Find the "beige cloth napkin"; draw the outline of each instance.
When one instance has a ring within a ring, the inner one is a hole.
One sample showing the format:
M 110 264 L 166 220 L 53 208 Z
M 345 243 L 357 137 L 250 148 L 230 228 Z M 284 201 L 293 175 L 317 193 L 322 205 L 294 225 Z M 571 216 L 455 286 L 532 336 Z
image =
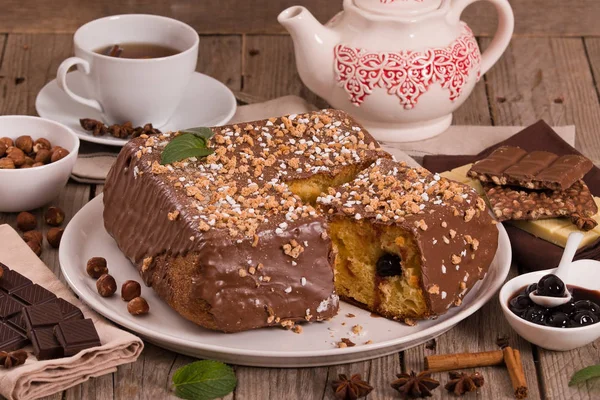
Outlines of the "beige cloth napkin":
M 10 225 L 0 225 L 0 261 L 16 271 L 80 308 L 85 317 L 93 320 L 99 335 L 102 346 L 85 350 L 74 356 L 54 360 L 38 361 L 31 353 L 31 346 L 24 348 L 31 354 L 24 365 L 10 369 L 0 368 L 0 394 L 10 400 L 22 400 L 33 399 L 49 395 L 77 385 L 92 378 L 115 372 L 118 365 L 134 362 L 140 355 L 144 346 L 141 339 L 112 325 L 79 301 L 69 289 L 63 285 L 41 260 L 35 255 Z
M 522 129 L 522 127 L 510 126 L 452 126 L 440 135 L 424 141 L 405 143 L 381 143 L 382 147 L 398 159 L 406 161 L 409 165 L 414 166 L 419 164 L 425 154 L 462 154 L 466 155 L 478 153 L 491 145 L 506 139 Z M 82 142 L 80 153 L 72 174 L 72 179 L 83 183 L 102 184 L 119 151 L 117 148 Z M 261 119 L 293 113 L 301 113 L 317 109 L 299 96 L 290 95 L 263 102 L 238 107 L 236 113 L 230 122 L 235 123 Z M 575 136 L 575 130 L 573 126 L 555 127 L 555 131 L 572 146 Z

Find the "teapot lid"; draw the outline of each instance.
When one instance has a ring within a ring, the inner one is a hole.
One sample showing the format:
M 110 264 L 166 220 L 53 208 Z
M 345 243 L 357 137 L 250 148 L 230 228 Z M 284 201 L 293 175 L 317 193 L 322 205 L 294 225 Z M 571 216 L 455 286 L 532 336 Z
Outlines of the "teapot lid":
M 367 11 L 383 14 L 403 15 L 408 16 L 423 14 L 438 9 L 443 1 L 441 0 L 354 0 L 355 5 L 360 9 Z

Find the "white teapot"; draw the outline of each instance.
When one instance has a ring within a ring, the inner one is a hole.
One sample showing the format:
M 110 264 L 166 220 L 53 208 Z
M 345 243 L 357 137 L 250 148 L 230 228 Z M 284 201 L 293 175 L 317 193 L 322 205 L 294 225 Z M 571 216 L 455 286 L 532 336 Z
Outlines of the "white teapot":
M 280 13 L 277 20 L 290 32 L 294 43 L 297 68 L 302 81 L 309 89 L 329 102 L 332 106 L 346 111 L 359 120 L 378 140 L 396 142 L 423 140 L 443 132 L 451 123 L 453 111 L 463 103 L 471 92 L 480 76 L 489 70 L 508 46 L 514 27 L 514 17 L 508 0 L 490 0 L 496 7 L 499 17 L 499 27 L 493 40 L 482 56 L 472 31 L 460 18 L 462 11 L 475 0 L 344 0 L 343 9 L 323 27 L 307 9 L 301 6 L 293 6 Z

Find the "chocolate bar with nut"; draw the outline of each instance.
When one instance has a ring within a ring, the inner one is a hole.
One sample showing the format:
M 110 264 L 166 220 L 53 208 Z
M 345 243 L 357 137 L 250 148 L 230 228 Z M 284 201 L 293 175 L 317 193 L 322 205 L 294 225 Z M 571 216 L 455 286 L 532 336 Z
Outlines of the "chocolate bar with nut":
M 532 220 L 561 217 L 569 217 L 580 230 L 591 230 L 598 224 L 592 217 L 599 211 L 587 185 L 580 179 L 567 190 L 550 190 L 538 191 L 507 186 L 499 186 L 489 183 L 483 184 L 486 195 L 494 214 L 499 221 L 516 220 Z
M 550 152 L 540 151 L 527 152 L 519 147 L 504 146 L 497 149 L 486 158 L 475 163 L 467 173 L 469 177 L 476 178 L 485 183 L 493 183 L 497 185 L 508 185 L 519 186 L 530 189 L 566 190 L 582 178 L 593 167 L 593 163 L 588 159 L 579 155 L 567 155 L 559 156 Z

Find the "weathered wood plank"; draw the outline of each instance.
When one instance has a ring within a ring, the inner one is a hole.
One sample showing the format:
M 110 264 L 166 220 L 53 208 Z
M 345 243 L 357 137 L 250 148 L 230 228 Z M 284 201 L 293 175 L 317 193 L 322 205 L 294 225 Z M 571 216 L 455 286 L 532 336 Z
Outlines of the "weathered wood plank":
M 586 57 L 583 41 L 579 39 L 515 38 L 506 54 L 487 75 L 487 81 L 493 118 L 497 125 L 527 125 L 540 118 L 545 119 L 550 125 L 575 124 L 577 129 L 577 148 L 597 163 L 600 159 L 600 140 L 597 134 L 597 128 L 600 122 L 600 109 L 596 90 Z M 592 382 L 570 388 L 567 384 L 572 373 L 578 369 L 600 362 L 600 353 L 597 342 L 569 352 L 555 352 L 537 349 L 539 359 L 538 370 L 544 399 L 589 399 L 596 398 L 600 383 Z M 593 67 L 597 68 L 598 54 L 592 42 L 588 49 Z
M 600 125 L 600 104 L 586 55 L 583 39 L 567 38 L 514 38 L 507 52 L 495 67 L 486 76 L 493 119 L 497 125 L 528 125 L 542 118 L 551 125 L 562 125 L 575 124 L 577 131 L 576 147 L 597 164 L 600 162 L 600 137 L 597 133 Z M 488 44 L 490 39 L 482 39 L 483 43 Z
M 172 3 L 159 0 L 134 0 L 125 2 L 114 0 L 103 0 L 91 2 L 80 2 L 76 0 L 59 0 L 41 3 L 35 0 L 4 0 L 3 5 L 4 12 L 0 14 L 0 26 L 3 32 L 49 32 L 56 33 L 73 32 L 81 25 L 91 20 L 109 15 L 136 13 L 144 13 L 164 15 L 181 20 L 189 24 L 202 34 L 262 34 L 282 33 L 283 29 L 276 20 L 278 13 L 287 7 L 297 4 L 302 4 L 312 11 L 321 22 L 325 22 L 341 9 L 342 0 L 324 2 L 316 0 L 254 0 L 241 2 L 234 0 L 206 1 L 182 0 Z M 597 16 L 600 12 L 600 3 L 595 0 L 573 0 L 567 3 L 561 0 L 510 0 L 515 16 L 515 32 L 519 35 L 572 36 L 600 36 L 600 27 L 597 23 Z M 466 10 L 464 17 L 478 35 L 492 36 L 496 28 L 496 15 L 491 6 L 485 2 L 478 2 Z
M 201 36 L 200 43 L 197 70 L 198 71 L 213 77 L 227 85 L 231 90 L 238 91 L 241 89 L 242 74 L 242 37 L 238 35 L 232 35 L 230 36 Z
M 319 107 L 326 107 L 327 103 L 321 99 L 304 86 L 297 72 L 293 49 L 293 44 L 289 36 L 261 35 L 259 36 L 246 36 L 243 50 L 243 92 L 266 99 L 271 99 L 280 96 L 294 94 L 304 98 L 309 102 Z

